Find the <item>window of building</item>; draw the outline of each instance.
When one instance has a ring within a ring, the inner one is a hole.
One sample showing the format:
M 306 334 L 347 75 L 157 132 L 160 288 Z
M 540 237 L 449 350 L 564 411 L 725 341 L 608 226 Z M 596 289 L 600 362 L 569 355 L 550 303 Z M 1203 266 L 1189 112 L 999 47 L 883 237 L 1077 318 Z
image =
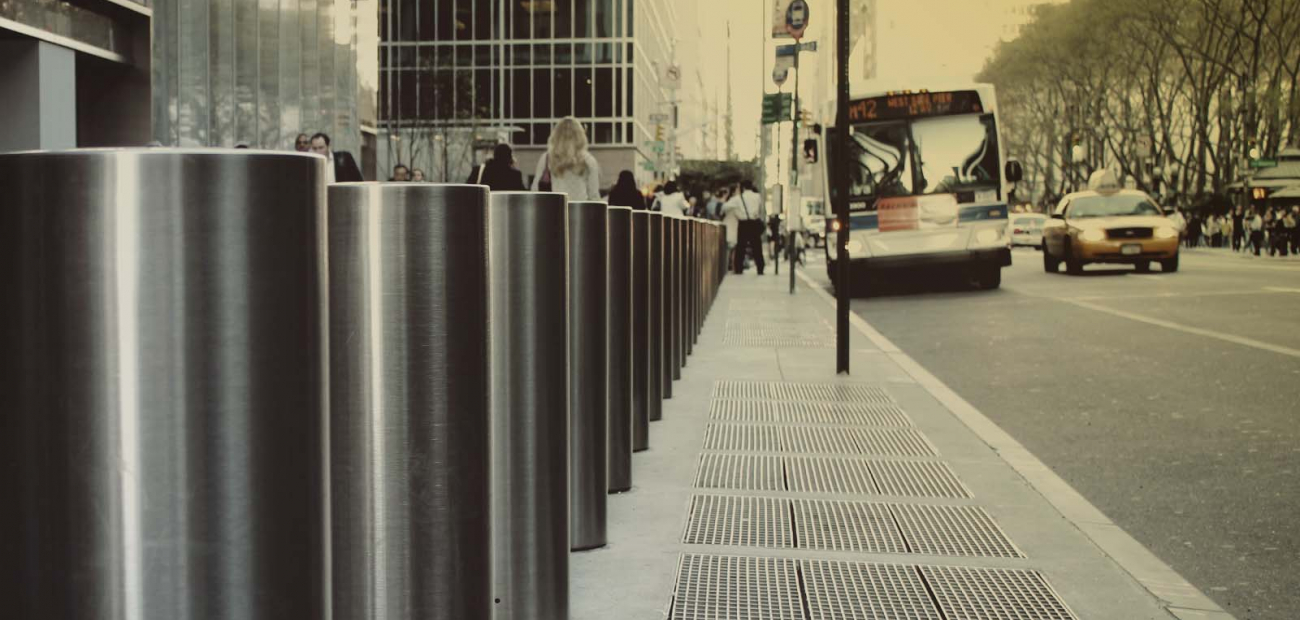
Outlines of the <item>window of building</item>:
M 572 43 L 566 42 L 558 43 L 554 46 L 554 61 L 556 65 L 571 65 L 574 59 L 573 52 L 573 47 Z
M 474 72 L 474 105 L 473 116 L 477 119 L 486 119 L 492 117 L 492 96 L 493 88 L 492 71 L 488 69 L 479 69 Z
M 568 68 L 554 70 L 554 102 L 553 117 L 558 118 L 574 115 L 572 76 L 572 70 Z
M 608 122 L 598 122 L 594 124 L 594 143 L 599 144 L 612 144 L 614 141 L 613 128 L 613 124 Z
M 595 64 L 610 64 L 614 62 L 614 51 L 615 45 L 608 43 L 598 43 L 595 47 L 596 52 L 595 57 Z
M 436 0 L 432 2 L 419 2 L 418 7 L 420 26 L 420 34 L 422 39 L 441 41 L 453 40 L 455 30 L 455 0 Z
M 599 38 L 606 38 L 614 36 L 615 5 L 614 4 L 615 0 L 593 0 L 595 7 L 595 25 L 596 31 L 595 36 Z
M 593 74 L 593 70 L 589 68 L 579 68 L 574 70 L 574 99 L 575 106 L 574 115 L 580 118 L 592 116 Z
M 408 64 L 407 66 L 426 68 L 430 68 L 438 66 L 440 62 L 446 63 L 450 61 L 445 51 L 440 52 L 439 46 L 425 45 L 415 48 L 415 55 L 414 64 Z
M 522 67 L 531 65 L 531 46 L 526 44 L 517 44 L 509 46 L 512 51 L 511 64 L 517 67 Z
M 593 44 L 585 43 L 576 43 L 574 46 L 574 63 L 579 65 L 592 63 L 593 51 Z
M 531 14 L 527 7 L 531 4 L 518 0 L 514 0 L 511 15 L 511 20 L 510 31 L 515 39 L 526 39 L 531 37 L 532 26 L 531 21 Z
M 549 39 L 554 37 L 554 27 L 553 22 L 555 15 L 555 2 L 549 2 L 541 1 L 533 3 L 533 33 L 532 38 L 539 39 Z
M 623 134 L 623 123 L 614 123 L 614 139 L 615 143 L 622 144 L 624 143 Z
M 595 117 L 611 117 L 615 115 L 614 105 L 615 101 L 615 85 L 613 77 L 614 70 L 610 68 L 598 68 L 594 70 L 595 79 L 594 86 L 595 98 Z
M 552 69 L 533 69 L 533 116 L 539 118 L 549 118 L 551 114 L 551 83 Z
M 535 140 L 535 144 L 546 146 L 550 136 L 552 127 L 551 123 L 539 123 L 534 125 L 533 133 L 533 137 Z
M 574 0 L 573 36 L 577 38 L 588 38 L 592 37 L 592 4 L 594 0 Z
M 533 46 L 533 64 L 536 66 L 549 66 L 553 64 L 552 46 L 549 44 L 538 44 Z
M 474 30 L 475 38 L 481 40 L 492 39 L 494 27 L 498 0 L 473 0 L 474 24 Z
M 624 93 L 625 95 L 624 69 L 620 67 L 612 70 L 613 76 L 613 100 L 614 116 L 624 116 L 623 111 Z
M 527 118 L 531 116 L 530 102 L 531 98 L 530 74 L 528 69 L 516 69 L 512 71 L 511 114 L 516 118 Z
M 473 4 L 473 0 L 438 0 L 443 3 L 450 2 L 455 2 L 453 26 L 456 40 L 471 40 L 474 36 L 474 20 L 478 17 L 475 13 Z
M 554 0 L 555 4 L 555 37 L 560 38 L 567 38 L 573 36 L 573 13 L 572 0 Z

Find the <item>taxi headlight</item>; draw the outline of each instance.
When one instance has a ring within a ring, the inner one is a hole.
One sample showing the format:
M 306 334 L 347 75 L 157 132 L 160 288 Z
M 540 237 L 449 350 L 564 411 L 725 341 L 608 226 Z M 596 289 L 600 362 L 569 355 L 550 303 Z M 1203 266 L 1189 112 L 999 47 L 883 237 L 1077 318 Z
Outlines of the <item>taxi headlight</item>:
M 1100 241 L 1105 239 L 1105 232 L 1099 229 L 1090 229 L 1082 232 L 1079 237 L 1082 241 L 1089 241 L 1091 242 Z
M 1154 232 L 1154 237 L 1157 239 L 1170 239 L 1178 236 L 1178 230 L 1171 226 L 1160 226 Z
M 1001 228 L 985 228 L 980 230 L 976 234 L 976 242 L 981 245 L 987 245 L 995 243 L 1001 238 L 1005 230 Z

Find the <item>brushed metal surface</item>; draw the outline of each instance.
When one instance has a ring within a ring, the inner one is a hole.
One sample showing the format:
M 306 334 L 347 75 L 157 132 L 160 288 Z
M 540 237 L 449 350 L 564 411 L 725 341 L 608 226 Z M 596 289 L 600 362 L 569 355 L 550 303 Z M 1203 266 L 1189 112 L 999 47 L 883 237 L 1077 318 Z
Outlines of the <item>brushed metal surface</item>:
M 633 370 L 632 291 L 632 209 L 628 207 L 610 207 L 608 217 L 608 288 L 609 294 L 608 317 L 608 412 L 608 491 L 623 492 L 631 489 L 633 478 L 632 462 Z
M 679 312 L 679 328 L 681 340 L 681 362 L 684 369 L 689 364 L 689 357 L 692 353 L 693 344 L 690 334 L 691 330 L 690 321 L 690 292 L 689 279 L 691 242 L 689 220 L 681 217 L 678 222 L 679 232 L 678 262 Z
M 652 227 L 650 242 L 652 255 L 651 262 L 652 273 L 657 271 L 657 275 L 652 275 L 652 289 L 654 313 L 657 317 L 651 327 L 651 337 L 658 343 L 654 378 L 659 382 L 661 400 L 671 399 L 673 395 L 673 362 L 675 355 L 672 348 L 671 333 L 671 255 L 670 247 L 671 239 L 671 228 L 666 217 L 659 213 L 659 217 L 653 220 L 657 225 Z
M 569 441 L 567 199 L 560 193 L 495 192 L 490 196 L 489 231 L 491 326 L 500 327 L 492 332 L 492 519 L 494 594 L 493 619 L 567 620 L 569 613 Z
M 0 469 L 0 498 L 0 599 L 5 617 L 50 620 L 261 620 L 328 617 L 327 395 L 324 159 L 308 155 L 251 151 L 124 149 L 0 155 L 0 286 L 8 293 L 0 309 Z
M 490 468 L 490 392 L 487 222 L 488 190 L 480 186 L 355 183 L 328 187 L 330 295 L 331 528 L 333 533 L 333 616 L 359 620 L 406 618 L 487 620 L 491 614 Z
M 652 216 L 649 211 L 634 211 L 632 215 L 633 287 L 632 303 L 633 325 L 633 451 L 643 451 L 649 448 L 649 413 L 650 349 L 649 343 L 650 315 L 653 311 L 649 304 L 650 284 L 650 250 L 649 245 Z
M 603 547 L 606 543 L 606 501 L 608 490 L 607 460 L 608 431 L 607 266 L 608 207 L 604 202 L 574 201 L 568 205 L 569 235 L 570 415 L 570 543 L 572 551 Z
M 664 315 L 659 309 L 663 306 L 663 292 L 664 274 L 662 265 L 663 257 L 662 239 L 664 218 L 661 212 L 650 212 L 648 244 L 649 242 L 649 285 L 648 304 L 649 308 L 648 369 L 650 374 L 648 384 L 648 420 L 657 421 L 663 418 L 663 399 L 671 397 L 671 381 L 664 382 L 664 343 L 663 339 Z
M 665 298 L 668 306 L 665 312 L 666 339 L 671 358 L 671 376 L 674 381 L 682 379 L 682 370 L 684 358 L 684 343 L 681 337 L 681 324 L 680 251 L 682 238 L 679 218 L 665 218 L 665 290 Z

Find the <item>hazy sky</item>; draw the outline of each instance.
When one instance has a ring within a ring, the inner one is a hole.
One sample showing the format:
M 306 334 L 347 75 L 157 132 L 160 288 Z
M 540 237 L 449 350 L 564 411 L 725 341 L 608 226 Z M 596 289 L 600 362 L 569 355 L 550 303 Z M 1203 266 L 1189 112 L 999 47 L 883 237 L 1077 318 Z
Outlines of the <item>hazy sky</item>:
M 697 156 L 701 138 L 698 126 L 707 121 L 703 103 L 716 97 L 725 114 L 727 23 L 731 25 L 732 78 L 735 116 L 734 129 L 736 151 L 743 160 L 755 155 L 762 91 L 776 92 L 770 77 L 772 64 L 768 22 L 775 0 L 675 0 L 684 28 L 679 34 L 679 57 L 683 70 L 682 113 L 683 149 L 688 157 Z M 1014 36 L 1014 25 L 1024 22 L 1023 8 L 1045 0 L 877 0 L 878 78 L 904 78 L 910 75 L 972 77 L 981 67 L 999 39 Z M 828 32 L 814 32 L 832 16 L 834 0 L 810 0 L 810 39 L 819 40 L 819 54 L 834 54 L 834 47 Z M 702 92 L 696 80 L 697 72 L 704 85 Z M 786 93 L 792 89 L 793 77 L 785 86 Z M 807 96 L 812 96 L 805 85 L 800 90 Z M 693 11 L 697 20 L 689 24 Z

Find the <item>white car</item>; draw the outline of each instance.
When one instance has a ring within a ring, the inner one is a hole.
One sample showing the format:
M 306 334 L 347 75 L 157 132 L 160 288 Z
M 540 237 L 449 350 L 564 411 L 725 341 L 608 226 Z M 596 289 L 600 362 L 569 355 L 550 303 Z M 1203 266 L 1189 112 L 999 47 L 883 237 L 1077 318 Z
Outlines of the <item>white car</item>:
M 1011 213 L 1008 225 L 1008 230 L 1012 246 L 1031 246 L 1041 250 L 1043 243 L 1043 227 L 1048 218 L 1045 214 L 1035 213 Z

